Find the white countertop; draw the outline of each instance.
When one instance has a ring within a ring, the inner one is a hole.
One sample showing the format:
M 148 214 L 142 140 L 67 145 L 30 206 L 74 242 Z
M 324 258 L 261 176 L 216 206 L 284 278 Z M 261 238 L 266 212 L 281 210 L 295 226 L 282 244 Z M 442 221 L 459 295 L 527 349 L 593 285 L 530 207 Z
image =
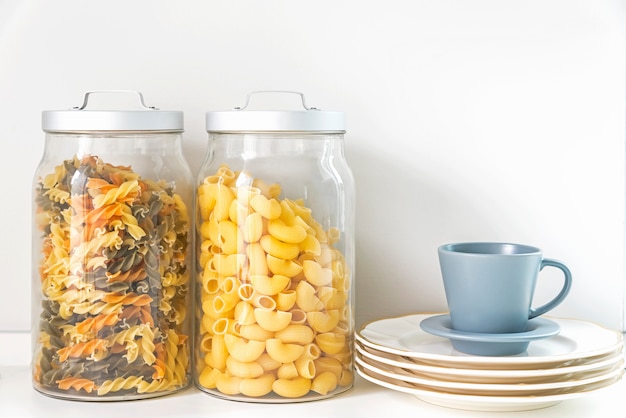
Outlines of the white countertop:
M 512 416 L 511 412 L 481 412 L 465 411 L 427 404 L 411 395 L 380 387 L 357 377 L 354 389 L 330 399 L 304 403 L 278 404 L 261 404 L 229 401 L 216 398 L 201 392 L 193 387 L 175 394 L 153 399 L 123 402 L 77 402 L 54 399 L 36 392 L 31 385 L 29 361 L 29 334 L 18 334 L 0 333 L 0 418 L 32 417 L 45 418 L 61 417 L 66 418 L 92 416 L 96 417 L 125 416 L 175 417 L 179 418 L 228 416 L 234 418 L 297 416 L 301 418 L 314 417 L 379 417 L 391 414 L 395 417 L 422 416 L 453 417 Z M 626 379 L 607 388 L 542 409 L 513 413 L 517 417 L 586 417 L 622 417 L 625 409 Z

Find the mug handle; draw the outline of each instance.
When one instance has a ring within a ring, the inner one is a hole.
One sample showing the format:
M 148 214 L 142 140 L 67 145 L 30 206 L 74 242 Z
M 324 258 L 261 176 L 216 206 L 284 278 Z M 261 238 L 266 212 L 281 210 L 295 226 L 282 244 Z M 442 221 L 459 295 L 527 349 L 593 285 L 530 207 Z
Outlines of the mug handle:
M 556 297 L 547 303 L 537 308 L 531 308 L 530 311 L 529 319 L 542 315 L 558 306 L 565 298 L 568 294 L 570 290 L 572 282 L 572 276 L 570 270 L 561 262 L 551 259 L 542 259 L 540 268 L 540 272 L 545 266 L 555 267 L 563 271 L 564 277 L 563 287 Z

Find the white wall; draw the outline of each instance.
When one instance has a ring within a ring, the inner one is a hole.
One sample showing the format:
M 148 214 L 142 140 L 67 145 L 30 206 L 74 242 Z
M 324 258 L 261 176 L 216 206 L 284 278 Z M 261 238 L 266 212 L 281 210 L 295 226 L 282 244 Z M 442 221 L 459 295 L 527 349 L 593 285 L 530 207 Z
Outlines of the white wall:
M 229 109 L 242 103 L 247 92 L 264 88 L 304 91 L 310 105 L 348 113 L 347 154 L 357 182 L 357 316 L 358 324 L 385 316 L 446 309 L 435 249 L 444 242 L 467 240 L 504 240 L 540 245 L 547 256 L 564 260 L 573 270 L 575 282 L 570 298 L 553 314 L 592 320 L 623 330 L 624 274 L 625 2 L 616 0 L 462 0 L 172 1 L 0 0 L 0 168 L 3 180 L 2 209 L 0 330 L 28 330 L 30 310 L 30 213 L 32 176 L 43 150 L 40 111 L 79 105 L 84 91 L 98 89 L 142 90 L 149 106 L 186 111 L 185 153 L 194 171 L 199 168 L 205 152 L 204 111 Z M 546 298 L 552 291 L 547 284 L 539 289 L 537 299 Z

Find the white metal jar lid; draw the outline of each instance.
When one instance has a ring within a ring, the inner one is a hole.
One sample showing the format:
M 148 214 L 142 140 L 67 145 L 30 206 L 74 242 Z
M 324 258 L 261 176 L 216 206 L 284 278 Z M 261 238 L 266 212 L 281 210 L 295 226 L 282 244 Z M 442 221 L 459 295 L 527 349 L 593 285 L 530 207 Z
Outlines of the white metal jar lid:
M 317 108 L 307 106 L 304 95 L 300 92 L 286 91 L 256 91 L 248 94 L 244 105 L 228 111 L 212 111 L 206 113 L 206 130 L 213 133 L 246 132 L 316 132 L 345 133 L 346 126 L 344 113 L 336 111 L 323 111 Z M 283 93 L 296 94 L 300 96 L 304 110 L 247 110 L 251 95 L 260 93 Z
M 148 107 L 144 104 L 143 95 L 138 91 L 105 90 L 103 91 L 90 91 L 85 93 L 82 105 L 68 110 L 42 111 L 42 129 L 47 132 L 79 132 L 102 131 L 148 131 L 171 132 L 182 132 L 184 128 L 183 111 L 164 111 L 154 107 Z M 91 95 L 103 93 L 128 93 L 137 94 L 139 101 L 138 109 L 126 110 L 95 110 L 87 109 Z

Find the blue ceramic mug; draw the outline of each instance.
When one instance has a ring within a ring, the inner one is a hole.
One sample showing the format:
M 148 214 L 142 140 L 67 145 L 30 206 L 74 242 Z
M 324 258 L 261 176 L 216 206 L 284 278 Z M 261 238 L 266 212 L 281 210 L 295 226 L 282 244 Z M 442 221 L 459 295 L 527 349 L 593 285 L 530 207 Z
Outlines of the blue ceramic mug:
M 464 242 L 444 245 L 438 248 L 438 253 L 445 291 L 453 330 L 480 333 L 503 333 L 526 332 L 529 319 L 542 315 L 559 305 L 569 293 L 572 282 L 571 272 L 564 264 L 556 260 L 544 258 L 540 249 L 532 246 L 508 243 L 488 242 Z M 562 270 L 564 277 L 563 285 L 559 293 L 550 301 L 533 309 L 532 302 L 539 273 L 544 267 L 554 267 Z

